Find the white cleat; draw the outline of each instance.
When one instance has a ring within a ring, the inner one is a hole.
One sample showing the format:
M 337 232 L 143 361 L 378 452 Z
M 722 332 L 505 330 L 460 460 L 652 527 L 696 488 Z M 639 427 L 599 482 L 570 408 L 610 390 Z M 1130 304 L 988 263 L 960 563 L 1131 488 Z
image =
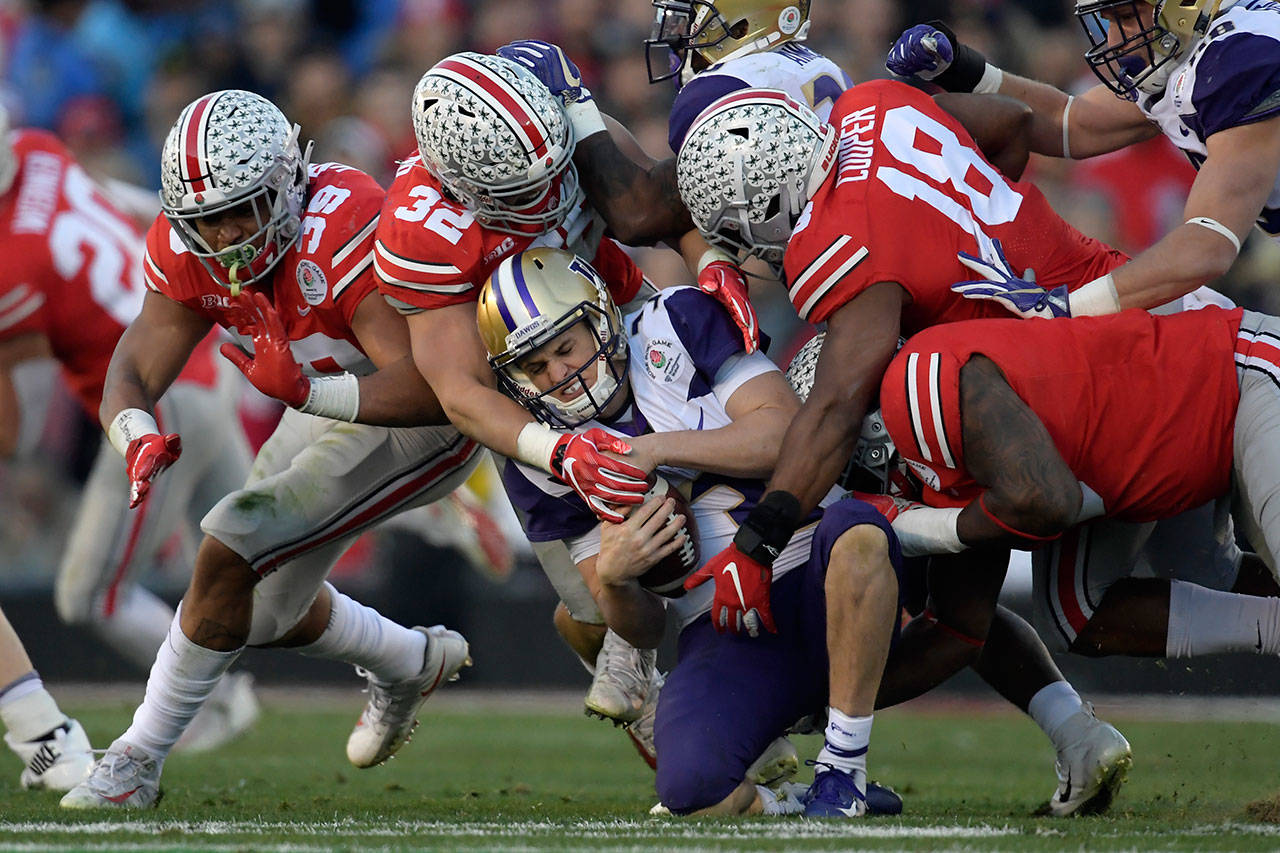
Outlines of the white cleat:
M 655 668 L 652 673 L 646 693 L 646 697 L 638 718 L 623 727 L 637 751 L 649 767 L 656 770 L 657 756 L 654 738 L 654 729 L 659 698 L 665 681 L 664 675 Z
M 468 643 L 462 635 L 437 624 L 429 628 L 417 627 L 413 628 L 427 636 L 424 665 L 417 675 L 399 682 L 383 683 L 358 667 L 357 672 L 368 678 L 369 699 L 348 740 L 346 749 L 348 758 L 355 766 L 365 768 L 379 765 L 391 757 L 409 740 L 418 723 L 417 712 L 430 695 L 444 683 L 456 680 L 462 667 L 471 665 Z
M 60 803 L 62 807 L 72 809 L 145 808 L 156 807 L 162 795 L 159 785 L 161 763 L 139 747 L 117 740 L 94 766 L 89 776 L 63 796 Z
M 6 743 L 26 765 L 20 776 L 22 788 L 68 791 L 85 779 L 93 766 L 94 760 L 90 744 L 82 727 L 76 720 L 68 718 L 59 726 L 41 736 L 29 741 L 17 741 L 7 732 L 4 737 Z
M 252 728 L 261 714 L 261 708 L 253 689 L 253 676 L 247 672 L 236 672 L 223 676 L 201 710 L 175 745 L 174 750 L 195 753 L 216 749 L 234 740 Z
M 1101 814 L 1108 809 L 1118 790 L 1125 781 L 1132 764 L 1132 753 L 1130 745 L 1121 733 L 1108 723 L 1098 720 L 1088 705 L 1063 723 L 1063 732 L 1071 745 L 1060 751 L 1055 766 L 1059 782 L 1057 790 L 1047 805 L 1047 813 L 1057 816 Z
M 612 630 L 607 630 L 596 662 L 594 679 L 584 701 L 586 714 L 611 720 L 617 724 L 633 723 L 641 716 L 649 687 L 656 665 L 656 650 L 643 650 L 634 648 Z
M 799 762 L 797 750 L 788 737 L 784 736 L 774 740 L 747 770 L 745 776 L 746 781 L 769 788 L 775 788 L 790 780 L 799 771 Z

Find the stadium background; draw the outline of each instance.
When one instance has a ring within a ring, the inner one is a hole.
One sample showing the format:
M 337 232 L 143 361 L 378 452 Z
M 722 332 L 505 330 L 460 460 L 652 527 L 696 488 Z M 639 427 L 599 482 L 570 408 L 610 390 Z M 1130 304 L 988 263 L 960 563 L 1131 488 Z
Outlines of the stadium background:
M 606 111 L 625 122 L 652 156 L 666 156 L 666 116 L 673 89 L 647 83 L 642 45 L 653 13 L 647 0 L 245 0 L 234 2 L 125 0 L 0 1 L 0 96 L 17 125 L 55 130 L 91 173 L 153 190 L 158 184 L 158 156 L 163 137 L 182 106 L 206 91 L 235 86 L 271 97 L 316 145 L 313 161 L 337 160 L 362 168 L 387 185 L 398 159 L 414 149 L 408 96 L 421 73 L 442 56 L 464 48 L 487 52 L 515 38 L 540 37 L 565 46 Z M 498 686 L 585 686 L 585 675 L 550 630 L 553 593 L 528 553 L 518 553 L 510 571 L 496 571 L 479 551 L 448 547 L 461 519 L 440 508 L 363 538 L 335 572 L 335 583 L 405 624 L 446 623 L 468 634 L 477 663 L 467 683 Z M 139 681 L 143 678 L 82 632 L 59 626 L 50 603 L 53 573 L 99 433 L 62 390 L 50 365 L 24 365 L 18 378 L 25 406 L 21 453 L 0 465 L 0 600 L 47 680 Z M 1067 0 L 912 0 L 814 0 L 809 44 L 847 68 L 857 82 L 886 75 L 882 57 L 904 25 L 934 17 L 946 18 L 963 39 L 1004 67 L 1077 91 L 1095 82 L 1081 58 L 1084 42 Z M 1129 251 L 1141 250 L 1177 221 L 1193 171 L 1162 139 L 1085 163 L 1036 160 L 1029 173 L 1063 216 L 1081 229 Z M 1202 659 L 1167 669 L 1161 662 L 1063 660 L 1064 669 L 1084 692 L 1268 692 L 1280 685 L 1280 661 Z M 1279 313 L 1280 246 L 1252 238 L 1222 289 L 1248 307 Z M 780 288 L 760 287 L 755 292 L 765 329 L 776 338 L 771 355 L 784 361 L 804 337 Z M 255 653 L 247 666 L 267 681 L 349 678 L 342 668 L 292 655 Z M 177 537 L 168 566 L 158 566 L 145 582 L 172 600 L 184 589 L 192 543 Z M 640 264 L 660 284 L 688 280 L 671 253 L 641 251 Z M 276 411 L 249 389 L 243 406 L 246 419 L 263 438 Z M 1012 603 L 1025 610 L 1027 590 L 1014 584 Z M 976 682 L 960 678 L 949 689 L 975 689 Z M 476 484 L 483 498 L 495 485 L 483 479 Z

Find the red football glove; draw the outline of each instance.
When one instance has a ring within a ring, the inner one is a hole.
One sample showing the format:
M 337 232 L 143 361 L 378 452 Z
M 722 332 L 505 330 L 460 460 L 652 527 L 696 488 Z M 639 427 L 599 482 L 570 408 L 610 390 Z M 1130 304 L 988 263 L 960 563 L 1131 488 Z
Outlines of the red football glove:
M 869 504 L 883 515 L 888 521 L 892 522 L 902 514 L 914 509 L 927 508 L 925 504 L 902 497 L 893 496 L 882 494 L 869 494 L 851 490 L 850 496 Z
M 711 295 L 724 306 L 742 333 L 746 353 L 755 352 L 759 346 L 759 330 L 758 319 L 750 301 L 746 277 L 738 267 L 730 262 L 721 260 L 709 263 L 698 275 L 697 284 L 701 290 Z
M 258 390 L 295 408 L 305 404 L 310 392 L 310 380 L 303 374 L 290 349 L 288 337 L 279 316 L 265 295 L 254 291 L 248 297 L 256 314 L 252 325 L 253 355 L 248 355 L 233 343 L 223 343 L 220 348 L 222 355 L 232 362 Z
M 761 627 L 772 633 L 777 633 L 770 607 L 772 568 L 747 556 L 735 544 L 731 544 L 709 560 L 685 581 L 684 588 L 689 591 L 709 579 L 714 579 L 715 589 L 711 610 L 712 624 L 719 633 L 739 634 L 744 630 L 752 637 L 758 637 Z
M 602 520 L 620 524 L 625 519 L 609 505 L 637 505 L 642 503 L 649 487 L 643 470 L 624 461 L 605 456 L 602 450 L 625 456 L 632 449 L 628 443 L 603 429 L 593 428 L 583 433 L 564 434 L 557 442 L 552 453 L 551 468 L 555 475 L 573 489 Z
M 181 453 L 181 439 L 177 433 L 162 435 L 152 433 L 132 440 L 126 448 L 126 468 L 130 481 L 130 499 L 129 508 L 136 508 L 146 497 L 153 479 L 177 461 Z

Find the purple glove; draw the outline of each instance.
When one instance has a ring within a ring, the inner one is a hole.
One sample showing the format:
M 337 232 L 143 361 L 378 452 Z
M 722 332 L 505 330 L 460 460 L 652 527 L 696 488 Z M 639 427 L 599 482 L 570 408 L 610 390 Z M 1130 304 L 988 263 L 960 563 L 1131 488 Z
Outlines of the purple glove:
M 1071 316 L 1067 288 L 1064 284 L 1049 291 L 1034 283 L 1034 270 L 1027 270 L 1021 277 L 1013 271 L 998 240 L 992 240 L 993 257 L 976 257 L 963 252 L 957 253 L 960 262 L 984 278 L 977 280 L 960 282 L 952 285 L 950 289 L 966 298 L 993 300 L 1012 313 L 1024 318 L 1037 317 L 1047 318 Z
M 557 45 L 534 39 L 514 41 L 497 49 L 497 55 L 525 66 L 547 87 L 551 94 L 560 98 L 566 106 L 575 103 L 589 101 L 592 97 L 588 89 L 582 85 L 582 79 L 578 68 Z
M 946 33 L 929 24 L 918 24 L 903 32 L 891 49 L 886 59 L 886 68 L 893 73 L 905 77 L 915 76 L 925 80 L 932 80 L 949 68 L 954 58 L 954 48 Z

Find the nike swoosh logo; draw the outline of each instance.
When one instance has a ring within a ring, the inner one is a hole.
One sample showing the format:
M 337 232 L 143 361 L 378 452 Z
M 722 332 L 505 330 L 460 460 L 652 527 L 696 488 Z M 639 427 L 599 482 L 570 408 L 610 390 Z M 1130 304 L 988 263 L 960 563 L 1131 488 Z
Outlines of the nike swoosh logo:
M 747 610 L 745 599 L 741 586 L 736 562 L 729 562 L 721 572 L 730 575 L 733 581 L 737 595 L 744 611 Z
M 1256 646 L 1256 650 L 1261 653 L 1263 649 L 1263 643 L 1262 639 L 1260 623 L 1256 623 L 1257 630 L 1258 634 L 1258 641 Z
M 301 307 L 297 307 L 297 312 L 299 316 L 304 317 L 308 315 L 312 311 L 312 306 L 308 305 L 305 310 Z
M 435 690 L 441 681 L 447 660 L 447 655 L 442 657 L 442 661 L 437 675 L 431 685 L 425 690 L 421 691 L 420 695 L 427 696 Z
M 1058 798 L 1060 803 L 1067 803 L 1070 799 L 1072 787 L 1071 788 L 1072 775 L 1070 767 L 1066 779 L 1064 788 Z
M 121 803 L 142 787 L 138 786 L 122 794 L 114 796 L 109 796 L 103 795 L 106 800 L 117 804 Z

